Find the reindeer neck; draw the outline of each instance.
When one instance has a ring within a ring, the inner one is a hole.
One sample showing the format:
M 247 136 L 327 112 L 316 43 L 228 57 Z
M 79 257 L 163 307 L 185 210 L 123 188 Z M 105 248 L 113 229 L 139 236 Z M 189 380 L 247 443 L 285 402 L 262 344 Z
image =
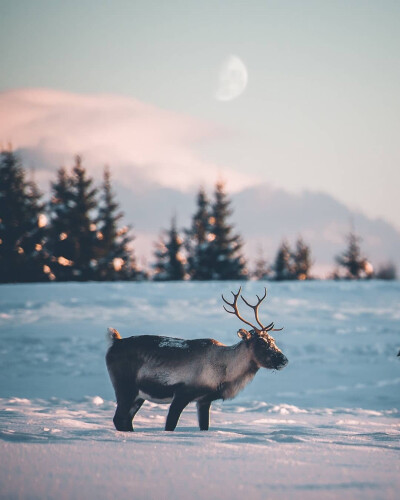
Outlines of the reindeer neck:
M 221 385 L 221 391 L 223 399 L 231 399 L 250 382 L 258 371 L 259 367 L 255 360 L 252 348 L 242 341 L 237 344 L 228 347 L 225 356 L 225 360 L 226 371 L 223 383 Z

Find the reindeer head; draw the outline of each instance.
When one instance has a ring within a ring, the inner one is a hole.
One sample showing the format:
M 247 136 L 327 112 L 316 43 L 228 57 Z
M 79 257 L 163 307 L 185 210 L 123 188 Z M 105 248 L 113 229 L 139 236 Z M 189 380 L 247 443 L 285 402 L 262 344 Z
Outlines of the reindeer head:
M 273 322 L 266 326 L 259 321 L 258 310 L 259 306 L 265 298 L 267 293 L 266 288 L 264 295 L 261 299 L 257 296 L 258 301 L 256 305 L 252 305 L 243 297 L 241 297 L 245 304 L 254 310 L 255 318 L 259 327 L 252 324 L 243 318 L 240 314 L 238 309 L 237 300 L 241 293 L 241 286 L 237 293 L 231 292 L 234 297 L 234 301 L 230 303 L 222 296 L 223 301 L 234 309 L 231 311 L 223 306 L 226 312 L 236 315 L 242 321 L 253 328 L 249 331 L 242 328 L 238 330 L 238 335 L 253 351 L 256 362 L 261 367 L 279 370 L 286 366 L 288 362 L 287 358 L 279 349 L 276 345 L 274 338 L 267 332 L 283 330 L 281 329 L 275 329 Z

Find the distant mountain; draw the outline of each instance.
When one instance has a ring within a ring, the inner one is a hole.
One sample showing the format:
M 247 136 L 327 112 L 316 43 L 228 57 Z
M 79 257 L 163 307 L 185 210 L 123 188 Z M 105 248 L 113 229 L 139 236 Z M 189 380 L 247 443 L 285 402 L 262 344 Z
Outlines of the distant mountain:
M 335 256 L 342 252 L 346 245 L 346 236 L 353 224 L 356 231 L 362 238 L 362 250 L 375 266 L 391 260 L 400 270 L 400 234 L 393 226 L 381 219 L 371 219 L 360 213 L 353 211 L 327 194 L 307 191 L 297 195 L 280 189 L 273 189 L 267 185 L 260 185 L 242 191 L 232 195 L 232 205 L 234 212 L 232 217 L 236 230 L 242 235 L 245 242 L 245 251 L 250 260 L 250 266 L 260 250 L 271 262 L 274 258 L 278 245 L 285 237 L 293 247 L 296 239 L 301 235 L 312 248 L 316 273 L 323 276 L 333 269 Z M 169 188 L 154 185 L 143 190 L 133 190 L 117 184 L 116 189 L 127 219 L 132 222 L 137 236 L 136 246 L 140 254 L 145 254 L 151 258 L 152 249 L 151 243 L 155 241 L 160 230 L 169 226 L 172 216 L 176 215 L 180 227 L 188 227 L 195 208 L 196 192 L 186 193 Z
M 346 236 L 352 226 L 362 239 L 361 246 L 364 253 L 376 267 L 384 262 L 393 261 L 400 270 L 400 233 L 391 225 L 382 219 L 371 219 L 359 212 L 355 212 L 325 193 L 305 191 L 299 194 L 290 193 L 283 190 L 274 190 L 265 185 L 244 190 L 233 197 L 236 209 L 234 218 L 247 241 L 249 254 L 254 255 L 257 251 L 257 247 L 261 245 L 266 254 L 272 259 L 275 254 L 277 245 L 284 237 L 293 245 L 300 234 L 311 247 L 317 270 L 322 274 L 333 268 L 335 256 L 342 252 L 346 246 Z

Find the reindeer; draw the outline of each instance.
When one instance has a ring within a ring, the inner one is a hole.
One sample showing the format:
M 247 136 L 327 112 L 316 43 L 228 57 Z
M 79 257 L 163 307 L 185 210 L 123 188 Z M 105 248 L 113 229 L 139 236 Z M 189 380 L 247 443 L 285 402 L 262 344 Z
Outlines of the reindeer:
M 235 345 L 227 346 L 213 339 L 201 339 L 189 340 L 151 335 L 141 335 L 123 339 L 116 329 L 108 328 L 111 345 L 106 355 L 107 368 L 116 394 L 117 406 L 113 421 L 117 431 L 133 431 L 132 420 L 146 399 L 156 403 L 171 403 L 165 425 L 165 431 L 174 431 L 182 412 L 190 402 L 196 402 L 199 426 L 200 430 L 209 430 L 209 414 L 211 403 L 216 400 L 232 399 L 253 379 L 260 367 L 279 370 L 287 365 L 288 361 L 284 354 L 279 350 L 269 332 L 283 330 L 274 328 L 274 323 L 265 326 L 259 321 L 258 310 L 267 293 L 266 288 L 264 295 L 255 305 L 251 305 L 241 294 L 241 287 L 237 293 L 232 292 L 234 302 L 228 302 L 222 294 L 222 299 L 231 309 L 224 308 L 226 312 L 233 314 L 244 323 L 252 328 L 248 331 L 241 327 L 237 333 L 241 340 Z M 237 303 L 239 295 L 247 306 L 253 309 L 257 326 L 249 322 L 240 315 Z

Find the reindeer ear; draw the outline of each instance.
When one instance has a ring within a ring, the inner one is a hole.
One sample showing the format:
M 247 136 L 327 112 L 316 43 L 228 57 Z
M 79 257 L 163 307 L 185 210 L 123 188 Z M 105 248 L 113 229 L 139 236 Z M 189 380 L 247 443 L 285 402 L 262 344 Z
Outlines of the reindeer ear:
M 268 341 L 274 340 L 273 337 L 272 337 L 266 332 L 261 332 L 260 335 L 260 337 Z
M 242 328 L 238 330 L 237 335 L 243 340 L 249 340 L 251 337 L 251 333 L 246 330 Z

